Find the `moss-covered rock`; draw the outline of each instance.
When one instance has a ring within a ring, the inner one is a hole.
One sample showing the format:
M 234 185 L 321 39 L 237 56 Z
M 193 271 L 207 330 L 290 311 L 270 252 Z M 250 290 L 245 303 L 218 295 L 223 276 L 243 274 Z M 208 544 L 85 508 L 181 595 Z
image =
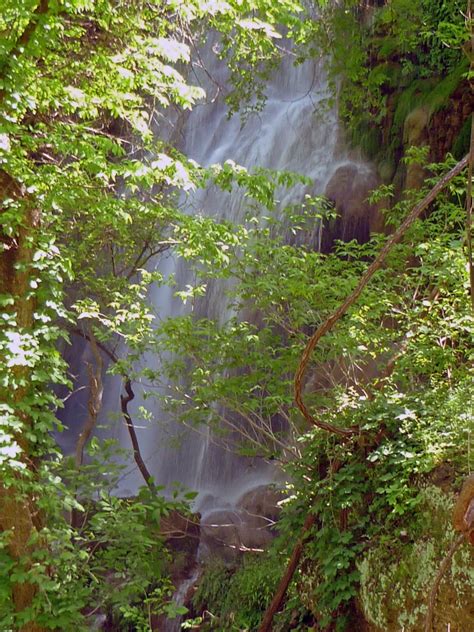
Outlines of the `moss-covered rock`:
M 370 550 L 358 565 L 361 577 L 360 603 L 365 616 L 375 631 L 394 632 L 402 629 L 406 632 L 414 632 L 424 629 L 424 620 L 427 609 L 427 600 L 442 561 L 456 536 L 450 524 L 454 498 L 435 487 L 428 487 L 423 491 L 416 525 L 408 525 L 397 540 L 393 538 Z M 435 610 L 434 630 L 445 631 L 449 623 L 452 632 L 462 632 L 474 629 L 474 602 L 471 597 L 474 583 L 474 549 L 465 543 L 455 553 L 451 566 L 445 574 L 441 582 Z
M 361 120 L 352 131 L 352 145 L 361 149 L 366 157 L 371 160 L 375 158 L 380 151 L 382 140 L 382 136 L 380 128 L 376 126 L 369 120 Z
M 282 572 L 282 568 L 278 559 L 265 555 L 245 554 L 237 564 L 227 564 L 222 559 L 212 558 L 207 561 L 202 573 L 197 590 L 193 598 L 194 613 L 204 620 L 206 612 L 212 614 L 211 619 L 204 623 L 203 630 L 231 631 L 244 630 L 256 630 L 260 622 L 266 607 L 273 595 Z M 290 629 L 286 624 L 281 625 L 275 620 L 274 632 Z

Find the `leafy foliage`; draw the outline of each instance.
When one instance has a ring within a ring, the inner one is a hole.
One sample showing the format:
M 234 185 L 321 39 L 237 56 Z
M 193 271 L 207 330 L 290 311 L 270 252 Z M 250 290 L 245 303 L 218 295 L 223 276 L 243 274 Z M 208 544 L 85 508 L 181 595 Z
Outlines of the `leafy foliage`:
M 327 7 L 323 14 L 326 27 L 316 34 L 320 46 L 329 53 L 328 69 L 336 87 L 342 116 L 353 135 L 354 144 L 365 149 L 370 159 L 381 153 L 389 154 L 399 147 L 401 126 L 407 113 L 406 105 L 426 105 L 431 113 L 445 106 L 454 89 L 468 76 L 469 52 L 465 45 L 469 37 L 465 22 L 465 3 L 461 0 L 397 0 L 363 7 L 355 0 Z M 384 137 L 382 149 L 380 141 L 380 127 L 390 130 L 394 113 L 398 119 L 391 130 L 391 138 Z M 351 47 L 346 46 L 349 39 Z
M 310 506 L 318 520 L 308 544 L 298 583 L 303 604 L 312 611 L 321 630 L 334 621 L 350 630 L 351 602 L 358 595 L 360 576 L 357 563 L 364 554 L 419 520 L 421 489 L 435 468 L 446 461 L 460 474 L 469 470 L 465 446 L 472 430 L 472 408 L 466 407 L 472 382 L 472 313 L 469 300 L 464 243 L 463 177 L 454 180 L 448 193 L 438 199 L 427 218 L 417 221 L 390 256 L 385 268 L 378 271 L 365 294 L 316 350 L 305 396 L 318 416 L 333 425 L 360 429 L 353 439 L 342 442 L 317 430 L 306 432 L 292 405 L 292 380 L 305 338 L 348 294 L 385 238 L 376 234 L 368 244 L 340 243 L 333 254 L 324 255 L 285 241 L 283 230 L 249 226 L 250 246 L 235 263 L 238 282 L 230 291 L 231 317 L 225 322 L 178 320 L 162 325 L 167 349 L 176 354 L 171 366 L 173 378 L 186 371 L 183 389 L 177 388 L 170 408 L 195 424 L 215 423 L 226 441 L 239 444 L 242 454 L 262 454 L 285 463 L 291 483 L 276 549 L 284 557 Z M 398 225 L 412 204 L 427 192 L 422 190 L 410 194 L 386 212 L 386 221 Z M 448 168 L 450 163 L 429 166 L 434 174 Z M 255 603 L 255 618 L 262 611 Z
M 101 345 L 123 343 L 129 351 L 128 360 L 119 361 L 114 369 L 123 375 L 149 343 L 154 316 L 146 300 L 149 287 L 165 282 L 159 273 L 147 270 L 147 264 L 170 249 L 198 263 L 218 265 L 226 260 L 226 250 L 237 241 L 233 227 L 181 213 L 178 197 L 213 178 L 227 187 L 232 179 L 244 179 L 249 188 L 273 188 L 263 177 L 245 176 L 235 165 L 207 172 L 175 150 L 165 125 L 205 96 L 202 88 L 187 82 L 192 47 L 199 46 L 210 28 L 222 36 L 221 56 L 229 64 L 236 86 L 244 74 L 246 91 L 240 98 L 247 101 L 282 54 L 274 42 L 290 23 L 296 26 L 301 9 L 296 2 L 162 2 L 70 0 L 4 0 L 0 20 L 0 172 L 2 188 L 0 224 L 0 299 L 3 312 L 0 339 L 1 448 L 0 524 L 12 524 L 2 532 L 1 628 L 38 626 L 42 629 L 81 629 L 96 610 L 112 609 L 137 629 L 147 629 L 150 614 L 165 611 L 171 588 L 162 564 L 164 545 L 159 533 L 159 516 L 176 505 L 157 496 L 141 498 L 139 504 L 114 497 L 103 476 L 112 468 L 111 463 L 77 466 L 74 474 L 65 470 L 50 433 L 59 427 L 55 412 L 62 404 L 51 384 L 71 387 L 58 347 L 69 339 L 68 330 L 88 331 Z M 81 526 L 64 521 L 64 509 L 81 516 Z M 101 457 L 113 459 L 107 447 Z M 236 94 L 228 99 L 237 108 Z
M 259 623 L 261 614 L 274 591 L 279 577 L 280 568 L 275 559 L 269 557 L 262 560 L 261 556 L 245 556 L 240 566 L 234 567 L 229 567 L 219 560 L 210 560 L 204 570 L 200 585 L 193 598 L 193 606 L 200 612 L 204 609 L 208 610 L 213 616 L 209 629 L 230 630 L 256 629 Z
M 302 180 L 297 175 L 247 171 L 232 163 L 204 170 L 175 149 L 167 124 L 204 97 L 202 89 L 187 82 L 191 53 L 211 28 L 220 35 L 218 54 L 228 65 L 232 87 L 226 97 L 232 113 L 244 102 L 244 114 L 263 105 L 263 83 L 282 57 L 282 37 L 293 38 L 297 60 L 320 44 L 334 51 L 334 74 L 344 66 L 346 80 L 341 95 L 345 117 L 357 119 L 367 107 L 381 121 L 388 90 L 418 80 L 429 87 L 433 106 L 438 108 L 460 74 L 461 21 L 458 2 L 391 2 L 363 29 L 355 12 L 327 5 L 327 20 L 313 21 L 295 0 L 120 2 L 84 0 L 4 0 L 0 22 L 0 182 L 2 186 L 0 225 L 1 302 L 0 433 L 0 624 L 5 630 L 37 625 L 40 629 L 85 630 L 96 612 L 107 612 L 119 626 L 148 630 L 152 614 L 175 613 L 159 521 L 172 510 L 187 511 L 183 500 L 164 500 L 156 487 L 142 491 L 138 499 L 119 499 L 113 493 L 117 475 L 110 446 L 93 443 L 85 466 L 64 461 L 51 438 L 60 401 L 51 384 L 71 387 L 58 347 L 68 341 L 68 331 L 84 324 L 101 345 L 126 347 L 129 355 L 115 364 L 114 372 L 134 376 L 135 361 L 145 349 L 167 353 L 163 371 L 175 379 L 176 389 L 166 402 L 171 412 L 193 424 L 211 423 L 220 429 L 222 439 L 245 454 L 257 454 L 285 463 L 293 484 L 276 551 L 263 562 L 249 559 L 228 582 L 230 601 L 212 583 L 202 601 L 222 600 L 222 620 L 232 626 L 255 626 L 275 583 L 279 567 L 309 504 L 319 520 L 298 581 L 303 602 L 322 627 L 332 621 L 343 627 L 364 570 L 357 562 L 416 517 L 422 498 L 419 487 L 436 465 L 449 460 L 460 474 L 467 468 L 462 448 L 468 435 L 466 406 L 472 377 L 472 316 L 468 304 L 462 216 L 463 182 L 459 179 L 425 219 L 414 226 L 367 293 L 317 350 L 308 395 L 314 411 L 338 426 L 359 425 L 360 435 L 344 445 L 304 427 L 292 407 L 291 381 L 301 348 L 310 333 L 352 288 L 385 237 L 377 235 L 367 244 L 341 244 L 327 256 L 300 245 L 315 225 L 334 215 L 326 200 L 311 198 L 276 220 L 275 192 Z M 225 267 L 230 316 L 218 323 L 185 318 L 163 323 L 158 330 L 146 297 L 150 287 L 171 282 L 147 265 L 171 249 L 193 263 L 199 283 L 180 295 L 198 303 L 207 283 L 221 283 L 219 269 Z M 250 201 L 248 220 L 240 227 L 180 212 L 180 196 L 211 182 L 225 190 L 243 186 Z M 386 221 L 397 223 L 420 192 L 392 207 Z M 370 373 L 402 349 L 393 371 L 382 377 Z M 431 90 L 431 78 L 449 72 L 441 91 Z M 350 34 L 353 44 L 348 56 L 346 42 Z M 81 519 L 66 521 L 65 511 Z M 28 597 L 17 607 L 22 589 Z

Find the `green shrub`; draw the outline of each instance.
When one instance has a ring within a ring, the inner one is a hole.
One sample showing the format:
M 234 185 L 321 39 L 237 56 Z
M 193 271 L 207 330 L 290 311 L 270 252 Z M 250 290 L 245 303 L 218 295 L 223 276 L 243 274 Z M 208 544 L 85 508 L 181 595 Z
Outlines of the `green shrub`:
M 222 605 L 225 602 L 233 572 L 235 571 L 235 567 L 229 565 L 218 558 L 211 558 L 206 563 L 197 588 L 192 601 L 194 608 L 198 613 L 206 609 L 214 615 L 220 616 Z
M 273 595 L 284 566 L 272 555 L 264 553 L 261 554 L 246 554 L 238 566 L 227 566 L 223 561 L 214 559 L 207 563 L 198 588 L 193 599 L 193 604 L 196 611 L 201 612 L 206 609 L 215 617 L 212 629 L 225 630 L 252 630 L 256 629 L 267 606 Z

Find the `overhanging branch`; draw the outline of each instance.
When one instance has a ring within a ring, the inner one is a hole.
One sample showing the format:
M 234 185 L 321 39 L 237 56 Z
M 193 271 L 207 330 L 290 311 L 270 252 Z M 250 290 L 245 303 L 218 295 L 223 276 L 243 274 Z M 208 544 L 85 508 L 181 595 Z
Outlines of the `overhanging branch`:
M 361 278 L 355 289 L 325 322 L 318 328 L 309 341 L 304 351 L 295 379 L 295 400 L 306 419 L 313 425 L 329 432 L 342 436 L 344 442 L 348 441 L 352 435 L 358 432 L 358 428 L 339 428 L 313 418 L 307 409 L 302 398 L 302 382 L 311 354 L 319 341 L 338 321 L 358 298 L 373 275 L 381 266 L 391 249 L 401 238 L 405 232 L 424 210 L 448 184 L 455 177 L 469 164 L 467 155 L 437 183 L 420 203 L 416 205 L 400 226 L 388 240 L 378 255 Z M 316 521 L 315 515 L 310 511 L 307 516 L 300 535 L 291 555 L 286 571 L 281 579 L 276 592 L 265 613 L 258 632 L 271 632 L 273 618 L 280 608 L 283 602 L 289 585 L 298 566 L 306 540 Z M 391 372 L 399 354 L 388 362 L 387 372 Z
M 122 377 L 124 387 L 126 394 L 120 396 L 122 414 L 130 436 L 133 450 L 134 460 L 146 483 L 151 490 L 155 490 L 153 480 L 142 457 L 138 440 L 134 424 L 128 409 L 128 404 L 134 399 L 135 395 L 132 388 L 132 384 L 128 375 L 124 374 L 120 377 Z M 92 344 L 93 351 L 95 346 L 96 350 L 99 349 L 114 363 L 118 362 L 119 357 L 105 345 L 96 340 L 93 336 L 85 332 L 78 328 L 70 328 L 71 332 L 83 338 Z
M 337 322 L 357 300 L 377 270 L 381 267 L 391 250 L 400 240 L 406 231 L 447 185 L 455 177 L 468 165 L 469 154 L 467 155 L 450 170 L 411 211 L 396 231 L 391 235 L 378 255 L 363 274 L 354 290 L 341 304 L 321 325 L 311 337 L 304 350 L 294 381 L 294 392 L 295 402 L 305 418 L 311 425 L 340 436 L 350 436 L 358 432 L 358 427 L 342 428 L 335 426 L 324 421 L 315 419 L 308 409 L 303 398 L 303 381 L 310 358 L 317 344 L 323 336 L 331 330 Z

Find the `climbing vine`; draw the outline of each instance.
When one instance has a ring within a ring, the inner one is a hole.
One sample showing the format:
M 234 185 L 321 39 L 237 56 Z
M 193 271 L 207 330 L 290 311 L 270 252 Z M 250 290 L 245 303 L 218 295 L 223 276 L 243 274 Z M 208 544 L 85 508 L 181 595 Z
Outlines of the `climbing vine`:
M 412 194 L 386 211 L 386 220 L 406 227 L 388 238 L 376 236 L 368 244 L 340 243 L 332 254 L 314 253 L 304 246 L 292 246 L 262 228 L 255 229 L 253 239 L 258 256 L 245 259 L 235 293 L 242 310 L 250 302 L 262 313 L 264 325 L 257 330 L 247 323 L 186 322 L 188 340 L 200 339 L 191 352 L 197 367 L 187 386 L 197 399 L 183 399 L 179 405 L 209 414 L 205 404 L 213 401 L 220 411 L 233 406 L 234 393 L 239 404 L 234 411 L 264 415 L 263 403 L 272 407 L 272 434 L 251 449 L 246 432 L 242 432 L 242 454 L 262 454 L 282 461 L 290 476 L 290 500 L 285 506 L 275 549 L 283 572 L 296 533 L 307 516 L 296 560 L 291 556 L 292 573 L 285 576 L 289 585 L 293 571 L 301 601 L 322 630 L 332 623 L 342 629 L 354 627 L 354 603 L 361 586 L 361 562 L 372 551 L 388 550 L 394 538 L 402 544 L 420 537 L 423 490 L 443 463 L 449 463 L 453 484 L 470 468 L 465 445 L 469 439 L 473 412 L 466 404 L 472 378 L 470 343 L 473 321 L 470 303 L 464 239 L 464 200 L 466 159 L 452 169 L 453 162 L 428 167 L 442 176 L 429 179 L 424 190 Z M 315 427 L 307 433 L 291 405 L 291 370 L 297 370 L 302 339 L 310 349 L 305 396 Z M 347 310 L 315 347 L 305 332 L 319 320 L 322 332 L 348 294 Z M 376 260 L 381 248 L 388 258 L 383 266 L 366 263 L 369 257 Z M 442 553 L 439 549 L 431 564 L 432 571 L 425 579 L 427 587 Z M 223 373 L 229 365 L 223 346 L 232 352 L 233 374 Z M 415 217 L 429 202 L 431 211 L 423 220 Z M 290 586 L 287 608 L 295 608 L 295 597 Z M 308 297 L 320 307 L 317 311 L 308 310 Z M 360 295 L 360 278 L 371 281 Z M 254 385 L 258 376 L 259 387 L 249 391 L 250 374 Z M 417 611 L 421 617 L 427 610 L 424 601 Z M 199 360 L 214 357 L 215 367 Z M 187 345 L 182 345 L 173 352 L 187 353 Z M 291 259 L 292 277 L 284 274 Z M 292 424 L 281 423 L 284 413 Z M 414 159 L 419 159 L 424 152 L 413 152 Z M 351 429 L 347 436 L 337 429 Z M 335 378 L 323 379 L 324 371 Z

